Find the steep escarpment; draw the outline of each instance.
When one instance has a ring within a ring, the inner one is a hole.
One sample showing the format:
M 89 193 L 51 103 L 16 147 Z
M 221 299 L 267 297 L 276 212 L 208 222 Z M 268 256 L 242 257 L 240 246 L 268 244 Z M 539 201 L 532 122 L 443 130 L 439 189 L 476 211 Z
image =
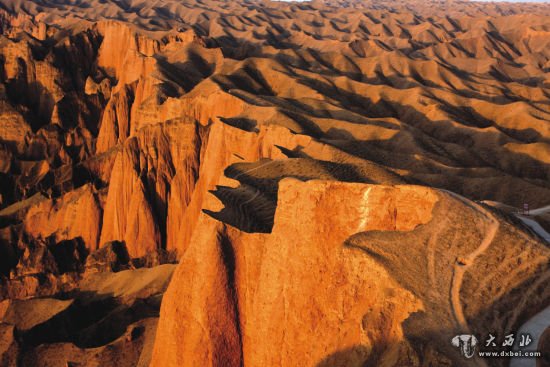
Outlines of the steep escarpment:
M 101 238 L 102 243 L 114 240 L 124 241 L 129 244 L 130 255 L 137 257 L 142 256 L 166 242 L 167 228 L 172 216 L 182 214 L 193 191 L 198 169 L 201 143 L 200 128 L 192 121 L 174 121 L 161 125 L 157 125 L 140 130 L 137 136 L 127 141 L 115 160 L 106 202 Z M 177 206 L 179 210 L 175 210 L 172 206 Z M 176 199 L 171 199 L 173 195 Z
M 548 274 L 549 249 L 525 231 L 519 229 L 505 216 L 446 192 L 415 186 L 392 186 L 316 181 L 303 182 L 288 178 L 280 182 L 273 228 L 270 233 L 249 233 L 203 214 L 173 279 L 163 303 L 152 362 L 153 366 L 221 365 L 288 365 L 398 365 L 419 366 L 423 363 L 460 365 L 468 363 L 448 342 L 455 334 L 473 332 L 479 335 L 489 330 L 496 332 L 513 329 L 540 310 L 550 297 L 544 284 Z
M 444 343 L 452 333 L 510 332 L 536 311 L 548 305 L 545 227 L 549 224 L 545 207 L 550 204 L 549 5 L 442 1 L 325 1 L 297 2 L 196 0 L 0 0 L 0 300 L 15 301 L 9 317 L 0 323 L 0 362 L 34 365 L 43 360 L 53 364 L 146 364 L 150 357 L 154 332 L 162 288 L 154 281 L 143 286 L 159 292 L 126 302 L 113 295 L 90 302 L 97 318 L 68 329 L 80 313 L 86 313 L 90 278 L 105 286 L 122 276 L 121 287 L 142 288 L 120 274 L 155 274 L 166 263 L 182 262 L 164 304 L 153 362 L 159 365 L 353 365 L 364 362 L 374 365 L 460 364 L 456 349 Z M 53 308 L 67 300 L 74 301 L 61 316 L 46 314 L 30 337 L 19 322 L 38 296 Z M 517 214 L 525 205 L 534 210 L 531 216 Z M 50 337 L 34 339 L 41 330 Z

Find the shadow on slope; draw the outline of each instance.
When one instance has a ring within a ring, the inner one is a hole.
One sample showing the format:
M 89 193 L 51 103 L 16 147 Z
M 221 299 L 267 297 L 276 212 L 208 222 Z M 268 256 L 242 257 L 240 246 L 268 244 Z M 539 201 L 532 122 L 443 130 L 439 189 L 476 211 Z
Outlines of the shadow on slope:
M 231 178 L 239 182 L 239 187 L 219 186 L 211 192 L 225 205 L 221 212 L 203 211 L 216 219 L 247 232 L 256 232 L 267 233 L 271 232 L 277 203 L 277 194 L 279 182 L 285 178 L 290 177 L 305 181 L 316 179 L 350 182 L 367 183 L 405 183 L 399 176 L 384 172 L 369 169 L 368 165 L 364 166 L 317 160 L 311 158 L 304 157 L 282 160 L 264 160 L 252 163 L 237 163 L 230 166 L 224 172 L 226 177 Z

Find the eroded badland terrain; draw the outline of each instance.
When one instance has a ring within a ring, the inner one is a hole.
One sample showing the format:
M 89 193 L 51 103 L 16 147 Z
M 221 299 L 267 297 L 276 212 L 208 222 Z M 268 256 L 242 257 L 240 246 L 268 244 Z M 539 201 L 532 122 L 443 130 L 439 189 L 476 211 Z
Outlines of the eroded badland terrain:
M 307 366 L 509 366 L 510 358 L 466 359 L 450 341 L 456 334 L 509 335 L 550 305 L 549 269 L 550 195 L 550 5 L 451 1 L 321 1 L 292 3 L 246 0 L 0 0 L 0 366 L 210 366 L 214 367 Z M 517 213 L 526 203 L 532 210 L 528 217 Z M 548 354 L 530 364 L 546 365 Z

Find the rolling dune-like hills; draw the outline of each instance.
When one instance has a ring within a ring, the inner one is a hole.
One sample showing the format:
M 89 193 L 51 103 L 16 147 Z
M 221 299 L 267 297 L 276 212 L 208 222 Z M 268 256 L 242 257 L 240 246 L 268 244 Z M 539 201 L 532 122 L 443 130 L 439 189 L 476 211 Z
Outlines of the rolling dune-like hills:
M 0 366 L 458 366 L 467 365 L 508 366 L 510 358 L 466 359 L 450 341 L 457 334 L 510 334 L 550 306 L 549 270 L 550 194 L 550 4 L 449 1 L 316 0 L 308 2 L 185 0 L 0 0 Z M 550 363 L 548 354 L 532 363 Z

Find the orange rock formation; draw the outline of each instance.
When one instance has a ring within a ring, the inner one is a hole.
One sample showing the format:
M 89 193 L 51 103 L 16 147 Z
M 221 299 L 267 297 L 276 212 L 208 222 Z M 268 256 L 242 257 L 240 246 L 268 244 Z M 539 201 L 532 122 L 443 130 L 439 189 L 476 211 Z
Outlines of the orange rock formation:
M 0 318 L 0 364 L 34 365 L 41 359 L 61 364 L 174 365 L 227 366 L 362 365 L 460 365 L 459 352 L 446 342 L 455 332 L 509 331 L 548 304 L 548 249 L 542 236 L 528 222 L 547 228 L 550 199 L 549 4 L 439 1 L 328 0 L 305 2 L 199 0 L 0 0 L 0 300 L 29 299 L 9 312 L 23 313 L 37 296 L 78 300 L 59 316 L 47 314 L 48 339 L 39 339 L 40 327 L 24 330 L 10 319 Z M 101 288 L 124 272 L 143 274 L 152 266 L 150 287 L 124 276 L 119 288 L 145 289 L 143 297 L 122 299 L 112 295 L 91 302 L 101 310 L 86 324 L 56 335 L 56 320 L 71 320 L 73 313 L 87 312 L 84 285 L 93 277 Z M 163 304 L 153 350 L 160 300 L 169 275 L 159 264 L 181 261 Z M 533 222 L 516 220 L 516 211 L 526 203 L 537 209 Z M 110 306 L 122 301 L 122 315 Z M 85 329 L 86 341 L 74 336 Z M 487 362 L 504 366 L 504 359 Z

